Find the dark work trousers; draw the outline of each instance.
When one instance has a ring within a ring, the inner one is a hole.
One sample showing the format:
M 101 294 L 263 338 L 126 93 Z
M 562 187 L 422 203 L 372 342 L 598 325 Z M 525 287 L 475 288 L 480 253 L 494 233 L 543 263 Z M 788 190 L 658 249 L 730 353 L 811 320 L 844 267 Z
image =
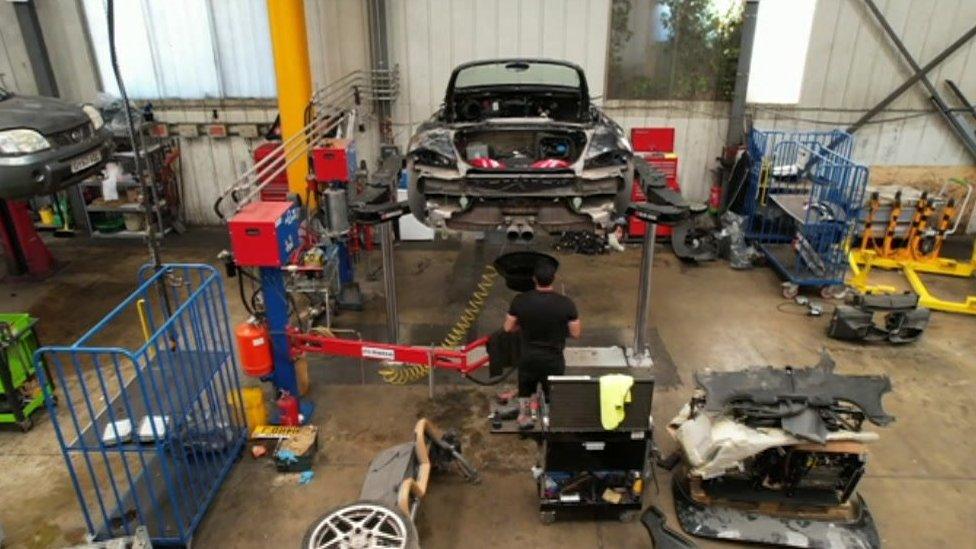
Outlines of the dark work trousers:
M 521 356 L 518 362 L 518 397 L 523 398 L 530 397 L 536 390 L 538 384 L 542 384 L 544 394 L 547 403 L 549 399 L 550 385 L 547 379 L 549 375 L 562 375 L 565 371 L 565 360 L 562 352 L 543 352 L 530 352 Z

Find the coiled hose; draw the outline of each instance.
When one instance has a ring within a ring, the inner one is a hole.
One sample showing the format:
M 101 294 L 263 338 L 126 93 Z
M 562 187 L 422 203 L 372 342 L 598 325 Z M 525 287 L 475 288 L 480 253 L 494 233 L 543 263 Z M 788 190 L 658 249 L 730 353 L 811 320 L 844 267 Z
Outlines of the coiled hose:
M 469 299 L 466 306 L 460 315 L 456 323 L 440 343 L 440 348 L 454 348 L 461 345 L 471 327 L 479 317 L 484 308 L 491 290 L 499 274 L 493 265 L 488 265 L 483 272 L 475 290 Z M 430 367 L 424 364 L 404 364 L 400 365 L 389 365 L 379 370 L 380 376 L 388 383 L 399 385 L 415 382 L 428 376 Z

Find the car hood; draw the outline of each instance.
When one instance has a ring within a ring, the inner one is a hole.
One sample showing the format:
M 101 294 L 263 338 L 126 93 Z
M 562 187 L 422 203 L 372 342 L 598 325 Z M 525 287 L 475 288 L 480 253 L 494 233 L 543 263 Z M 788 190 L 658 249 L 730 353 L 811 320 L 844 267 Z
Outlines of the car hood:
M 59 99 L 46 97 L 14 95 L 0 102 L 0 130 L 16 128 L 28 128 L 36 130 L 45 135 L 72 128 L 89 121 L 87 114 L 77 105 Z

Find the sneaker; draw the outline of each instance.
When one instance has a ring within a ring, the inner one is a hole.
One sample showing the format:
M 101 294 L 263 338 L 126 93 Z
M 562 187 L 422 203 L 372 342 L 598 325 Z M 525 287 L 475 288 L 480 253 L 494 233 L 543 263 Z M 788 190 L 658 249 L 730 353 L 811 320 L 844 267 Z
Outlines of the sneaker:
M 530 407 L 529 399 L 525 398 L 519 398 L 519 414 L 516 420 L 519 430 L 528 430 L 534 428 L 535 422 L 532 417 Z
M 502 392 L 495 395 L 495 400 L 500 404 L 507 404 L 517 396 L 517 389 L 513 389 L 508 391 Z

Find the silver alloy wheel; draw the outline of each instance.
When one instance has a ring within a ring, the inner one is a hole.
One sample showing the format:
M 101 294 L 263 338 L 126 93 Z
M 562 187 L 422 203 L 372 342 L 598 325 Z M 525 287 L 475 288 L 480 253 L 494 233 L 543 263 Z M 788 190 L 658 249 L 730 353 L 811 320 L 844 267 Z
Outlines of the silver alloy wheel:
M 378 548 L 401 549 L 407 547 L 407 528 L 402 518 L 393 511 L 383 506 L 365 503 L 360 503 L 343 507 L 328 515 L 317 524 L 309 539 L 307 549 L 371 549 Z

